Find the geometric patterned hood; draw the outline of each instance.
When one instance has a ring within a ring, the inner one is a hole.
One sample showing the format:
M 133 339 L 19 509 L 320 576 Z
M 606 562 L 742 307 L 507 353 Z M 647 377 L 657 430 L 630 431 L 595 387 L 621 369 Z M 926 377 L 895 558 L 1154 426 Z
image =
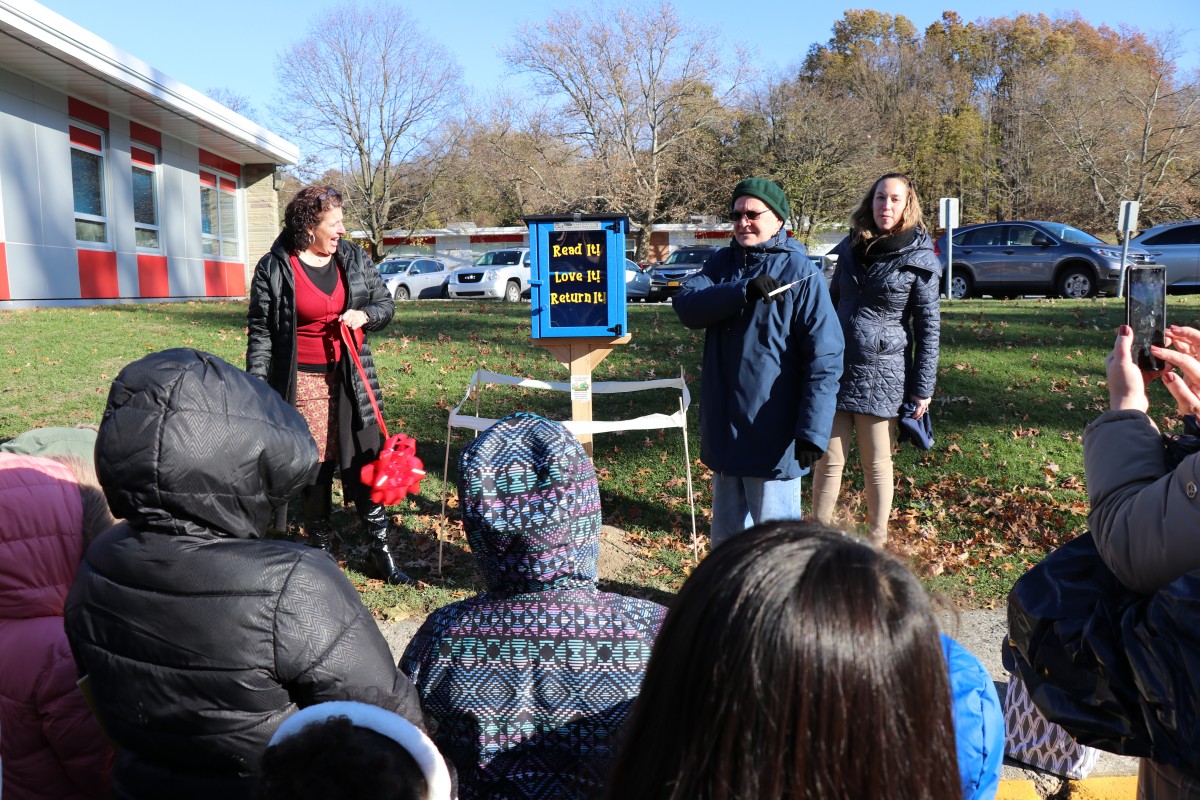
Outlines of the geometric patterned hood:
M 601 512 L 597 478 L 591 461 L 577 439 L 560 424 L 528 412 L 518 412 L 501 419 L 462 450 L 459 460 L 458 485 L 464 527 L 489 591 L 522 593 L 596 585 Z

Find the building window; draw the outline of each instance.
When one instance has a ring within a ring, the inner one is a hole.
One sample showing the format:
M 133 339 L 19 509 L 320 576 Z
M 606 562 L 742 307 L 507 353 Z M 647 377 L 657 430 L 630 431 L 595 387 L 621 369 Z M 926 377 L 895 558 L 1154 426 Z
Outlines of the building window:
M 203 251 L 205 256 L 238 259 L 240 255 L 239 235 L 237 221 L 237 182 L 231 178 L 202 170 L 200 172 Z
M 134 146 L 131 149 L 131 157 L 135 244 L 139 250 L 161 250 L 160 242 L 159 215 L 157 197 L 157 154 L 150 150 Z
M 103 244 L 108 242 L 104 185 L 105 163 L 104 134 L 96 130 L 75 125 L 69 125 L 76 238 L 80 243 Z

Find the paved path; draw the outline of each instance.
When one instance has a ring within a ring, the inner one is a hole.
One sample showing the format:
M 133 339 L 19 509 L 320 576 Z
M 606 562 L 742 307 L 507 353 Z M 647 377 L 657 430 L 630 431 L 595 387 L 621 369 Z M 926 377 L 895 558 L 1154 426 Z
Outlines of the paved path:
M 1005 763 L 998 800 L 1034 800 L 1051 797 L 1079 800 L 1134 800 L 1136 793 L 1137 760 L 1102 752 L 1097 767 L 1085 781 L 1069 782 L 1024 768 L 1011 761 Z M 1001 697 L 1007 686 L 1008 677 L 1001 660 L 1000 647 L 1007 630 L 1005 611 L 986 611 L 940 612 L 939 622 L 943 630 L 961 643 L 981 660 L 995 681 Z M 397 660 L 420 625 L 421 620 L 378 622 Z

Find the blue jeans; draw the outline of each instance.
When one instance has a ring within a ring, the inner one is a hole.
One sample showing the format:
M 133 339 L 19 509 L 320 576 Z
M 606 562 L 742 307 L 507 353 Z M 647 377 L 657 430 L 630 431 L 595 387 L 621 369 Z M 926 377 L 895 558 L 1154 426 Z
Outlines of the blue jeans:
M 731 537 L 754 525 L 769 521 L 801 520 L 801 477 L 790 479 L 778 479 L 739 477 L 714 473 L 712 485 L 713 502 L 712 506 L 711 545 L 713 549 Z

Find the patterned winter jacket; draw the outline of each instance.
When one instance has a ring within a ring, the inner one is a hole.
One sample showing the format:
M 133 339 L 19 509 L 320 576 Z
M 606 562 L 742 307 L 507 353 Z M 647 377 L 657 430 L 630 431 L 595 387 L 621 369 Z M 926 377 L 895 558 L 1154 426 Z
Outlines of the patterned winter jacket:
M 940 341 L 940 314 L 939 281 L 943 269 L 932 249 L 932 242 L 924 228 L 918 228 L 912 242 L 882 256 L 868 267 L 861 264 L 848 236 L 831 252 L 837 255 L 837 267 L 830 290 L 846 341 L 841 384 L 837 400 L 838 411 L 890 418 L 898 416 L 901 404 L 911 396 L 931 398 L 935 385 Z
M 112 749 L 76 684 L 78 675 L 63 626 L 64 603 L 83 550 L 83 512 L 78 486 L 71 470 L 53 460 L 0 452 L 0 728 L 0 756 L 4 763 L 4 795 L 12 800 L 78 800 L 108 797 L 111 778 Z
M 461 798 L 539 799 L 595 797 L 601 790 L 617 749 L 616 735 L 637 696 L 651 649 L 667 609 L 653 602 L 597 591 L 600 503 L 594 468 L 575 438 L 553 422 L 522 412 L 502 420 L 462 452 L 459 482 L 465 529 L 488 586 L 487 592 L 438 610 L 427 619 L 404 653 L 399 667 L 416 682 L 424 711 L 437 720 L 436 743 L 457 765 Z M 529 436 L 538 442 L 515 462 L 495 463 L 493 447 L 508 435 Z M 565 458 L 554 456 L 546 463 L 545 449 L 569 449 Z M 546 440 L 559 443 L 544 449 Z

